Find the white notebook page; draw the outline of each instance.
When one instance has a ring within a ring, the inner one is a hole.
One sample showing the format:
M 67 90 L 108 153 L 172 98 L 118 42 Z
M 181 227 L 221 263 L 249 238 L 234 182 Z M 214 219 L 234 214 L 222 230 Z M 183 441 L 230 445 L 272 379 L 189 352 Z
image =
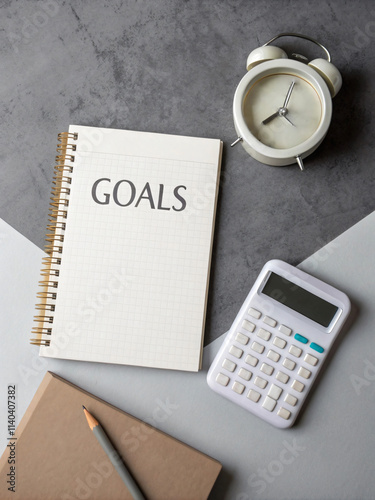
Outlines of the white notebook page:
M 92 145 L 84 139 L 88 127 L 71 127 L 70 131 L 78 131 L 77 149 L 74 155 L 72 181 L 64 239 L 50 347 L 41 347 L 41 355 L 46 356 L 187 370 L 198 370 L 200 365 L 219 170 L 221 144 L 219 140 L 199 139 L 121 131 L 105 131 L 101 140 Z M 129 149 L 134 151 L 131 155 L 125 154 Z

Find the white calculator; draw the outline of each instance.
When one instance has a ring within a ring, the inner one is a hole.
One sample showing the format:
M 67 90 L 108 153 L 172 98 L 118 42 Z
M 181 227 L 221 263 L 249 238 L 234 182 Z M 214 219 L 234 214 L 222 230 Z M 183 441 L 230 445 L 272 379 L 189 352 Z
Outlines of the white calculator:
M 216 392 L 277 427 L 284 428 L 292 426 L 332 346 L 350 311 L 350 301 L 344 293 L 296 268 L 279 260 L 271 260 L 263 268 L 234 321 L 207 375 L 208 384 Z

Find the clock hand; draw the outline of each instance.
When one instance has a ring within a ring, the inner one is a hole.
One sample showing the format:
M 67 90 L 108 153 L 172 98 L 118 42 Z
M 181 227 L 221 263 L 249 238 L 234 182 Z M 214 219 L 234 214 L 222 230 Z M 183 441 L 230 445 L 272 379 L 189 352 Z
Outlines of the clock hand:
M 293 126 L 295 126 L 289 118 L 284 114 L 285 115 L 281 115 Z
M 278 111 L 274 113 L 264 120 L 263 119 L 262 124 L 267 124 L 271 121 L 278 116 L 280 116 L 279 109 Z
M 288 111 L 287 108 L 281 107 L 283 108 L 279 108 L 279 110 L 271 115 L 269 117 L 262 121 L 262 124 L 267 124 L 273 120 L 274 118 L 279 117 L 277 116 L 283 117 L 293 126 L 295 126 L 290 119 L 286 116 Z
M 293 80 L 288 90 L 284 103 L 282 108 L 286 109 L 290 99 L 295 83 Z
M 294 125 L 286 116 L 288 109 L 287 111 L 287 106 L 289 102 L 295 83 L 293 80 L 288 90 L 284 103 L 282 107 L 278 109 L 278 111 L 274 113 L 264 120 L 263 119 L 262 124 L 267 124 L 272 121 L 272 120 L 278 116 L 282 116 L 282 117 L 286 118 L 289 123 L 294 126 Z

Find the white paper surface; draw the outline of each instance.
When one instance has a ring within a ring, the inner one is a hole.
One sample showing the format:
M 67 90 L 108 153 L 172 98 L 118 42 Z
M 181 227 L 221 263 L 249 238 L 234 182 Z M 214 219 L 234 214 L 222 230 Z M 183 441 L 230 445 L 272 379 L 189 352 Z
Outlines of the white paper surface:
M 0 284 L 1 303 L 9 297 L 1 311 L 1 325 L 8 325 L 2 335 L 6 348 L 0 351 L 1 389 L 0 411 L 3 449 L 6 429 L 6 383 L 17 384 L 18 403 L 17 412 L 19 421 L 47 369 L 59 375 L 221 461 L 224 467 L 209 499 L 247 500 L 252 499 L 351 499 L 372 500 L 375 489 L 373 427 L 375 384 L 375 279 L 375 212 L 355 226 L 302 263 L 301 268 L 341 289 L 349 295 L 358 314 L 350 329 L 339 338 L 334 351 L 295 426 L 287 430 L 276 429 L 211 391 L 206 384 L 207 369 L 222 341 L 223 336 L 204 349 L 203 369 L 197 373 L 192 373 L 125 366 L 40 358 L 36 355 L 39 348 L 29 346 L 28 340 L 34 301 L 35 283 L 38 279 L 41 251 L 4 223 L 0 225 L 1 243 L 1 272 L 5 279 Z M 13 259 L 13 271 L 8 265 Z M 18 290 L 23 289 L 22 299 Z
M 51 344 L 40 349 L 40 354 L 47 357 L 195 371 L 199 369 L 201 361 L 207 292 L 220 166 L 221 144 L 219 140 L 137 132 L 113 129 L 109 130 L 73 125 L 69 129 L 78 139 L 69 139 L 69 145 L 74 146 L 74 161 L 65 161 L 72 169 L 70 184 L 63 180 L 62 197 L 68 196 L 67 216 L 57 215 L 57 224 L 64 224 L 64 230 L 57 229 L 53 257 L 61 260 L 56 277 L 56 264 L 51 264 L 52 274 L 45 280 L 52 283 L 44 290 L 57 296 L 47 300 L 46 321 L 38 326 L 53 330 L 51 334 L 42 338 Z M 69 196 L 63 192 L 69 188 Z

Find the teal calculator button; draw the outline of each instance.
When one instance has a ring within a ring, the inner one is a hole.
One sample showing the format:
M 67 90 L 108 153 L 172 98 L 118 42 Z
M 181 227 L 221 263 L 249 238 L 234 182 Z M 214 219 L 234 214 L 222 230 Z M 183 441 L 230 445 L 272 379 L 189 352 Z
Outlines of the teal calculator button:
M 295 339 L 299 341 L 304 344 L 306 344 L 308 341 L 309 340 L 305 337 L 297 333 L 297 334 L 294 335 Z
M 313 349 L 319 353 L 323 353 L 324 352 L 324 348 L 319 345 L 315 343 L 311 343 L 310 346 Z

